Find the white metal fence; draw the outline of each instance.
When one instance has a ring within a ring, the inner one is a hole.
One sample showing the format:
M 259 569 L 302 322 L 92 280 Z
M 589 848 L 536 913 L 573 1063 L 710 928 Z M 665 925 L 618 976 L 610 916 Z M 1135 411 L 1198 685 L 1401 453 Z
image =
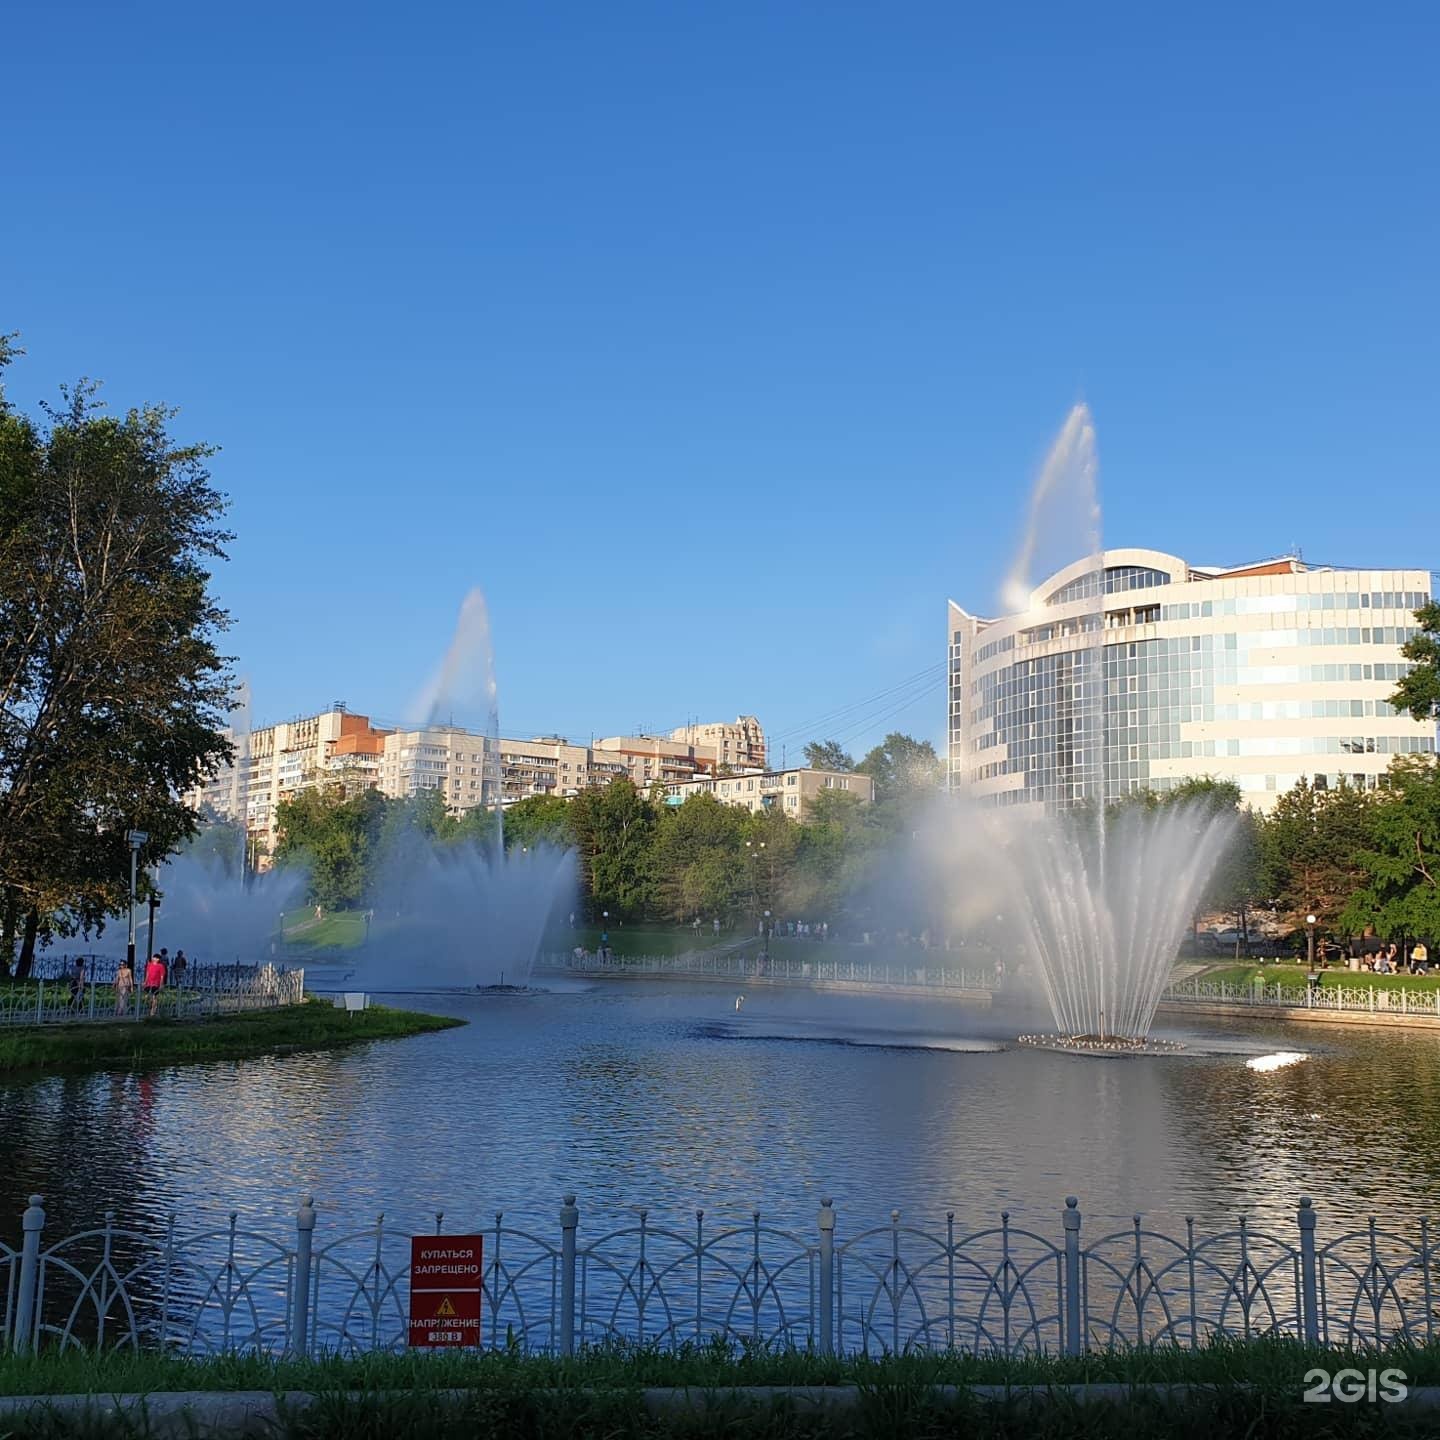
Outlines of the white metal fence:
M 88 979 L 76 982 L 40 979 L 32 984 L 0 988 L 0 1026 L 26 1026 L 135 1021 L 151 1018 L 192 1019 L 300 1004 L 305 998 L 305 972 L 300 969 L 284 971 L 263 965 L 248 978 L 190 986 L 165 986 L 152 995 L 136 985 L 124 996 L 111 985 Z
M 716 950 L 647 956 L 550 954 L 541 958 L 542 967 L 596 976 L 680 976 L 732 980 L 760 980 L 797 985 L 836 983 L 968 993 L 995 993 L 1014 986 L 1014 978 L 996 974 L 995 967 L 962 967 L 891 960 L 877 961 L 844 954 L 817 953 L 813 958 L 768 956 L 751 951 Z M 1245 984 L 1211 981 L 1197 977 L 1175 983 L 1164 992 L 1164 1001 L 1249 1008 L 1259 1006 L 1408 1015 L 1440 1016 L 1440 989 L 1411 985 L 1289 985 L 1280 982 Z
M 997 988 L 994 969 L 965 968 L 899 961 L 876 961 L 839 954 L 828 954 L 817 944 L 813 958 L 766 955 L 753 951 L 715 950 L 651 956 L 550 954 L 540 958 L 543 967 L 596 975 L 683 975 L 701 978 L 745 980 L 763 979 L 792 984 L 848 983 L 947 990 L 987 991 Z
M 1164 999 L 1171 1002 L 1248 1007 L 1258 1006 L 1425 1016 L 1440 1016 L 1440 990 L 1400 984 L 1392 986 L 1360 985 L 1288 985 L 1280 982 L 1243 984 L 1209 981 L 1197 977 L 1174 984 L 1166 992 Z
M 1244 1220 L 1208 1233 L 1188 1219 L 1180 1235 L 1152 1231 L 1139 1215 L 1117 1230 L 1090 1231 L 1073 1196 L 1036 1230 L 1013 1225 L 1008 1214 L 970 1229 L 949 1212 L 919 1223 L 893 1210 L 887 1221 L 846 1233 L 828 1197 L 809 1228 L 777 1224 L 757 1211 L 738 1221 L 716 1221 L 701 1210 L 659 1222 L 647 1210 L 585 1228 L 569 1194 L 551 1219 L 517 1226 L 502 1214 L 458 1226 L 436 1213 L 419 1233 L 484 1233 L 482 1343 L 566 1355 L 586 1344 L 621 1339 L 670 1347 L 722 1337 L 734 1342 L 847 1354 L 928 1350 L 1073 1353 L 1158 1344 L 1197 1346 L 1216 1334 L 1247 1338 L 1274 1334 L 1324 1344 L 1436 1343 L 1439 1251 L 1425 1218 L 1405 1233 L 1372 1221 L 1322 1237 L 1315 1208 L 1302 1197 L 1290 1224 L 1255 1226 Z M 307 1196 L 288 1230 L 245 1229 L 234 1214 L 218 1229 L 186 1231 L 176 1219 L 158 1235 L 117 1223 L 114 1216 L 75 1234 L 51 1235 L 39 1195 L 22 1216 L 22 1245 L 0 1247 L 3 1341 L 18 1351 L 52 1347 L 151 1347 L 182 1354 L 252 1351 L 294 1355 L 398 1350 L 406 1345 L 410 1230 L 381 1218 L 360 1227 L 325 1223 Z

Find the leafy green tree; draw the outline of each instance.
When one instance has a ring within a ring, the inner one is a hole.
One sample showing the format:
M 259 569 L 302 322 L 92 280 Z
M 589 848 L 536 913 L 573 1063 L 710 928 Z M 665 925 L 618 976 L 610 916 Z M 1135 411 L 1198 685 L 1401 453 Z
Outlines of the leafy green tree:
M 743 834 L 748 886 L 751 894 L 750 911 L 763 913 L 768 908 L 774 917 L 793 916 L 796 912 L 793 884 L 795 864 L 799 853 L 803 827 L 777 807 L 750 814 L 746 813 Z
M 877 803 L 898 800 L 909 800 L 936 792 L 944 781 L 944 766 L 930 741 L 920 741 L 898 732 L 891 732 L 854 767 L 856 772 L 870 777 L 874 781 Z
M 1427 721 L 1440 714 L 1440 602 L 1431 601 L 1416 612 L 1420 633 L 1408 640 L 1401 648 L 1402 655 L 1411 662 L 1411 669 L 1398 683 L 1389 701 L 1398 710 L 1409 713 L 1416 720 Z
M 1440 762 L 1432 755 L 1395 756 L 1387 773 L 1387 788 L 1380 792 L 1373 809 L 1367 843 L 1357 856 L 1364 877 L 1344 909 L 1343 920 L 1355 931 L 1372 924 L 1380 935 L 1440 936 Z
M 279 838 L 276 850 L 276 863 L 303 866 L 308 872 L 311 898 L 331 909 L 357 906 L 367 898 L 384 836 L 392 841 L 395 835 L 394 814 L 404 808 L 371 789 L 347 800 L 341 788 L 311 787 L 281 801 L 277 810 Z
M 1297 928 L 1305 923 L 1305 915 L 1313 913 L 1323 927 L 1339 926 L 1351 896 L 1362 882 L 1365 872 L 1357 857 L 1368 847 L 1375 806 L 1373 794 L 1343 784 L 1336 789 L 1321 789 L 1304 778 L 1282 794 L 1260 829 L 1265 889 Z
M 896 844 L 896 836 L 879 812 L 850 791 L 825 790 L 812 799 L 807 820 L 798 830 L 795 855 L 788 875 L 786 908 L 797 916 L 836 917 L 844 911 L 847 901 L 867 887 L 881 858 Z
M 617 777 L 606 786 L 590 787 L 570 801 L 570 816 L 585 883 L 594 913 L 608 909 L 613 916 L 626 919 L 643 919 L 652 893 L 652 843 L 656 822 L 655 808 L 627 777 Z
M 654 832 L 652 865 L 654 902 L 659 915 L 675 921 L 730 916 L 746 908 L 747 891 L 753 905 L 754 858 L 745 856 L 744 842 L 748 812 L 722 803 L 710 793 L 693 794 L 678 806 L 668 806 L 659 814 Z
M 506 849 L 547 844 L 562 848 L 573 846 L 575 841 L 569 802 L 559 796 L 531 795 L 506 808 L 504 816 Z
M 148 867 L 193 833 L 197 817 L 179 798 L 200 776 L 213 774 L 232 751 L 222 731 L 233 681 L 215 644 L 229 620 L 209 595 L 210 569 L 231 537 L 221 525 L 226 505 L 206 470 L 210 447 L 178 444 L 168 431 L 174 412 L 154 405 L 116 417 L 103 413 L 94 383 L 80 382 L 38 421 L 19 412 L 0 389 L 0 875 L 6 944 L 13 944 L 18 916 L 25 921 L 19 970 L 27 971 L 38 935 L 100 925 L 126 905 L 129 865 L 126 831 L 136 827 L 150 836 L 139 860 Z M 0 372 L 17 353 L 10 341 L 0 341 Z
M 832 740 L 810 742 L 804 746 L 805 765 L 814 769 L 842 772 L 849 772 L 855 770 L 855 761 L 844 749 L 839 742 Z
M 487 853 L 493 852 L 499 839 L 500 819 L 494 810 L 482 805 L 474 805 L 457 817 L 447 816 L 447 822 L 439 836 L 443 842 L 455 845 L 469 844 Z M 508 849 L 509 841 L 507 816 L 506 843 Z

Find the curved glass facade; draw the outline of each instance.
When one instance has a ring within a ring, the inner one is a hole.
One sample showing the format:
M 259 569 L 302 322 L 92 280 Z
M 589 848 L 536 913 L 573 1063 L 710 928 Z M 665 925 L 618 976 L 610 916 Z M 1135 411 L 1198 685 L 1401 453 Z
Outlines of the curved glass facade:
M 1306 569 L 1297 561 L 1229 574 L 1188 571 L 1176 558 L 1154 554 L 1155 564 L 1127 560 L 1134 552 L 1111 552 L 1105 565 L 1047 592 L 1042 611 L 992 620 L 974 617 L 952 604 L 950 614 L 950 767 L 952 784 L 998 804 L 1036 803 L 1059 809 L 1102 796 L 1110 801 L 1140 788 L 1165 789 L 1200 774 L 1235 779 L 1250 802 L 1262 807 L 1304 775 L 1324 784 L 1375 785 L 1396 753 L 1434 752 L 1435 727 L 1396 713 L 1386 699 L 1407 667 L 1398 649 L 1416 629 L 1413 611 L 1431 598 L 1428 572 Z

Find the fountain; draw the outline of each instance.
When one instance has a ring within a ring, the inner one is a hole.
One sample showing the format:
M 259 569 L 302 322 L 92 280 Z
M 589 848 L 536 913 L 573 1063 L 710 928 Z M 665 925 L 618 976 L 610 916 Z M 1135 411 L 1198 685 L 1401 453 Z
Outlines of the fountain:
M 402 823 L 387 836 L 373 895 L 368 942 L 350 977 L 376 989 L 473 988 L 502 993 L 526 992 L 547 922 L 563 902 L 573 909 L 577 875 L 573 852 L 546 845 L 507 850 L 504 845 L 497 685 L 488 606 L 478 587 L 467 595 L 442 662 L 409 711 L 414 724 L 440 728 L 484 715 L 485 745 L 480 804 L 495 814 L 496 824 L 487 841 L 437 842 Z
M 245 836 L 242 827 L 219 824 L 203 828 L 192 842 L 157 868 L 155 880 L 160 897 L 153 939 L 148 932 L 146 902 L 137 904 L 137 942 L 143 952 L 162 942 L 170 950 L 184 949 L 191 967 L 258 964 L 274 955 L 279 935 L 281 914 L 302 903 L 306 885 L 304 870 L 290 868 L 248 873 L 244 863 Z M 126 929 L 123 923 L 109 926 L 94 942 L 95 952 L 119 956 L 125 951 Z
M 1030 607 L 1035 583 L 1073 559 L 1077 535 L 1096 579 L 1080 612 L 1057 692 L 1057 765 L 1065 774 L 1069 808 L 1046 814 L 1032 808 L 987 812 L 970 826 L 989 846 L 988 862 L 1037 974 L 1057 1033 L 1020 1036 L 1021 1043 L 1095 1054 L 1167 1053 L 1181 1047 L 1148 1036 L 1184 931 L 1233 833 L 1233 817 L 1201 802 L 1165 803 L 1162 797 L 1129 797 L 1119 806 L 1106 792 L 1105 587 L 1094 425 L 1086 405 L 1074 406 L 1037 476 L 1021 545 L 1003 588 L 1003 604 L 1012 612 Z

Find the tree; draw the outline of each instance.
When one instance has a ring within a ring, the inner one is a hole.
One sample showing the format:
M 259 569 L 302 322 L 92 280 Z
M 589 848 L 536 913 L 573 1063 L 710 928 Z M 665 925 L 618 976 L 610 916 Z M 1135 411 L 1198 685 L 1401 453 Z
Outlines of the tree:
M 506 808 L 504 818 L 506 847 L 511 850 L 517 846 L 531 848 L 544 843 L 564 849 L 572 846 L 575 841 L 569 802 L 561 797 L 546 795 L 531 795 Z
M 1416 612 L 1420 633 L 1404 643 L 1400 653 L 1411 662 L 1411 669 L 1398 683 L 1389 701 L 1397 710 L 1409 713 L 1415 720 L 1428 721 L 1440 714 L 1440 603 L 1432 600 Z
M 856 793 L 824 789 L 811 800 L 806 824 L 800 826 L 788 886 L 788 905 L 798 914 L 832 917 L 842 912 L 848 899 L 867 885 L 881 856 L 895 843 L 893 834 L 874 805 L 865 804 Z
M 1187 805 L 1208 816 L 1232 816 L 1232 833 L 1201 898 L 1194 924 L 1198 933 L 1199 915 L 1218 912 L 1234 918 L 1237 932 L 1237 955 L 1242 944 L 1248 943 L 1250 913 L 1264 899 L 1265 873 L 1262 856 L 1260 823 L 1253 812 L 1241 807 L 1241 791 L 1236 781 L 1208 776 L 1189 777 L 1167 792 L 1154 792 L 1156 808 Z
M 944 778 L 943 764 L 930 741 L 920 741 L 898 732 L 891 732 L 854 767 L 856 772 L 870 777 L 874 782 L 877 802 L 901 798 L 909 798 L 938 790 Z
M 356 906 L 368 896 L 374 876 L 374 867 L 386 843 L 393 841 L 397 831 L 395 818 L 406 806 L 388 801 L 375 789 L 347 799 L 342 787 L 304 789 L 280 802 L 277 811 L 279 838 L 276 850 L 277 863 L 303 866 L 308 872 L 311 898 L 330 909 Z
M 1357 855 L 1364 878 L 1345 908 L 1344 918 L 1354 930 L 1372 924 L 1381 935 L 1440 936 L 1440 763 L 1433 755 L 1402 755 L 1392 761 L 1387 774 L 1387 788 L 1380 792 L 1373 813 L 1367 844 Z
M 1343 784 L 1335 789 L 1322 789 L 1303 778 L 1280 796 L 1260 832 L 1266 889 L 1298 929 L 1312 912 L 1323 926 L 1339 925 L 1350 898 L 1366 873 L 1356 857 L 1367 848 L 1374 808 L 1373 794 Z
M 594 912 L 609 910 L 614 917 L 629 919 L 642 918 L 650 899 L 652 874 L 651 843 L 656 822 L 655 808 L 627 777 L 616 777 L 608 785 L 587 788 L 570 802 L 570 816 L 582 868 Z
M 168 433 L 173 411 L 152 405 L 117 418 L 103 413 L 94 383 L 80 382 L 38 421 L 16 411 L 0 389 L 0 875 L 7 942 L 23 914 L 25 933 L 19 968 L 26 971 L 38 933 L 99 925 L 126 905 L 129 867 L 126 831 L 136 827 L 150 836 L 139 860 L 148 867 L 193 833 L 198 819 L 179 797 L 201 776 L 212 775 L 232 751 L 222 731 L 233 683 L 215 643 L 229 621 L 209 596 L 209 569 L 231 537 L 221 526 L 226 501 L 211 485 L 205 445 L 179 445 Z M 17 352 L 9 341 L 0 341 L 0 372 Z
M 654 903 L 658 913 L 674 922 L 701 917 L 731 916 L 753 895 L 743 842 L 748 816 L 744 810 L 723 804 L 710 793 L 690 795 L 680 806 L 668 806 L 658 817 L 654 832 L 652 866 Z
M 813 769 L 843 772 L 852 772 L 856 767 L 853 759 L 836 740 L 812 741 L 804 746 L 805 765 Z

